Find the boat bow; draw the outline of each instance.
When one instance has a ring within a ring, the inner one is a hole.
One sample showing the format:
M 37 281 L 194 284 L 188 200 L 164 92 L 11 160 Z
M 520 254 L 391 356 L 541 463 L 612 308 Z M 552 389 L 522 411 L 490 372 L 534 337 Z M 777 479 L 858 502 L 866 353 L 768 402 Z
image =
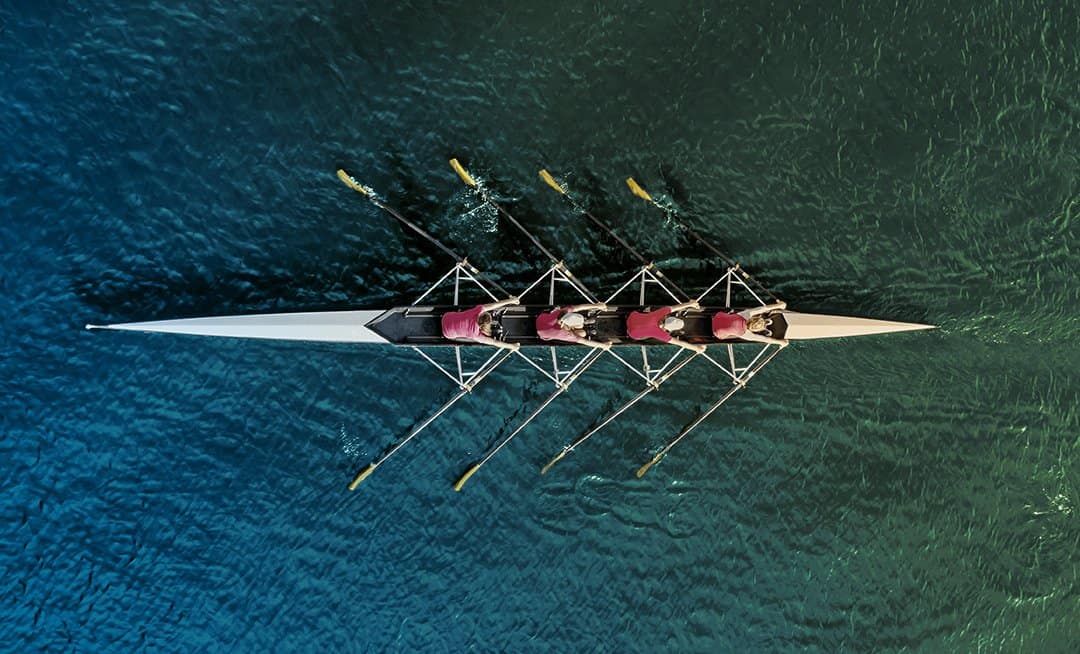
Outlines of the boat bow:
M 932 325 L 889 321 L 855 317 L 803 313 L 784 311 L 783 315 L 787 325 L 785 338 L 789 340 L 804 340 L 860 336 L 931 329 L 936 327 Z

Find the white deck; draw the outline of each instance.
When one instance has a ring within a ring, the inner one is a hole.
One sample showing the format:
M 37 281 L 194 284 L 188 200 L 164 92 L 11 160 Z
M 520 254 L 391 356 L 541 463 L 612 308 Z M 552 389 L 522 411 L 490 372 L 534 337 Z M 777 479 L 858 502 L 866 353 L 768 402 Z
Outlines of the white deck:
M 803 340 L 859 336 L 929 329 L 936 327 L 932 325 L 888 321 L 854 317 L 811 314 L 784 311 L 783 314 L 788 326 L 785 337 L 789 340 Z
M 223 337 L 347 343 L 387 343 L 382 337 L 364 326 L 381 314 L 383 310 L 359 310 L 352 311 L 264 314 L 240 316 L 209 317 L 104 325 L 86 325 L 86 329 L 107 329 Z
M 386 344 L 390 341 L 364 326 L 385 312 L 383 310 L 358 310 L 352 311 L 263 314 L 240 316 L 209 317 L 103 325 L 87 325 L 86 329 L 104 329 L 239 338 L 246 338 L 325 342 Z M 790 340 L 804 340 L 860 336 L 928 329 L 933 325 L 887 321 L 863 318 L 783 311 L 787 325 L 786 338 Z

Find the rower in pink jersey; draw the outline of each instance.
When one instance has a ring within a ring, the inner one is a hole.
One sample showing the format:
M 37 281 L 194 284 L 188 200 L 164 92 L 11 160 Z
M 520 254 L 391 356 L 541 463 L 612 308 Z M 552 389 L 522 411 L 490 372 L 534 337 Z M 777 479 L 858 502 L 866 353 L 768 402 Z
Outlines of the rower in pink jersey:
M 737 313 L 719 312 L 712 317 L 712 332 L 714 337 L 721 340 L 738 338 L 743 340 L 785 346 L 789 343 L 786 339 L 777 339 L 759 332 L 766 332 L 771 323 L 765 314 L 786 309 L 786 303 L 782 301 L 776 303 L 745 310 Z
M 684 326 L 683 320 L 670 314 L 688 309 L 695 309 L 700 310 L 700 304 L 696 301 L 690 301 L 677 305 L 659 308 L 649 312 L 642 312 L 634 311 L 627 317 L 627 332 L 629 337 L 635 340 L 641 340 L 654 339 L 700 353 L 705 351 L 706 346 L 693 344 L 674 337 L 672 332 L 681 330 Z
M 478 305 L 466 311 L 447 312 L 442 317 L 441 321 L 442 331 L 445 338 L 458 341 L 475 342 L 505 349 L 520 349 L 520 344 L 501 341 L 492 337 L 492 317 L 490 312 L 508 305 L 515 305 L 519 303 L 519 298 L 513 297 L 500 302 Z
M 537 333 L 540 339 L 547 341 L 554 340 L 576 343 L 593 347 L 598 347 L 606 350 L 611 347 L 611 343 L 593 341 L 586 338 L 585 326 L 585 317 L 580 311 L 597 310 L 606 310 L 608 305 L 601 303 L 595 303 L 555 308 L 554 310 L 540 314 L 536 320 Z

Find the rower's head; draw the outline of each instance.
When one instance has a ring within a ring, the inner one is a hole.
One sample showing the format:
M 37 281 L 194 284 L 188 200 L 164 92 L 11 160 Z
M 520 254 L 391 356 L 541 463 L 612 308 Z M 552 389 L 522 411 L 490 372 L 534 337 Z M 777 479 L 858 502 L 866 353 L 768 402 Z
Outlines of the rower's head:
M 477 320 L 479 328 L 482 334 L 489 337 L 492 336 L 492 317 L 490 313 L 486 312 L 480 314 Z
M 759 332 L 764 331 L 770 327 L 772 323 L 772 321 L 764 316 L 760 315 L 754 315 L 747 322 L 746 330 L 753 332 Z
M 560 317 L 558 321 L 561 327 L 568 330 L 574 330 L 583 329 L 585 325 L 585 316 L 576 312 L 567 312 Z
M 683 320 L 677 317 L 669 315 L 662 320 L 661 327 L 668 332 L 675 332 L 681 330 L 686 326 Z

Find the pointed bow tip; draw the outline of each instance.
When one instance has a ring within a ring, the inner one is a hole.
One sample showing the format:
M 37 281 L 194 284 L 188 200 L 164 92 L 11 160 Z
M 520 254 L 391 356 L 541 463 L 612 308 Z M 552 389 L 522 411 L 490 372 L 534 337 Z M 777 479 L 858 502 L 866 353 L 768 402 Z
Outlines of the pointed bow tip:
M 819 314 L 807 314 L 784 310 L 784 316 L 787 322 L 786 338 L 790 340 L 802 340 L 861 336 L 931 329 L 937 328 L 935 325 L 908 323 L 844 316 L 838 316 Z

